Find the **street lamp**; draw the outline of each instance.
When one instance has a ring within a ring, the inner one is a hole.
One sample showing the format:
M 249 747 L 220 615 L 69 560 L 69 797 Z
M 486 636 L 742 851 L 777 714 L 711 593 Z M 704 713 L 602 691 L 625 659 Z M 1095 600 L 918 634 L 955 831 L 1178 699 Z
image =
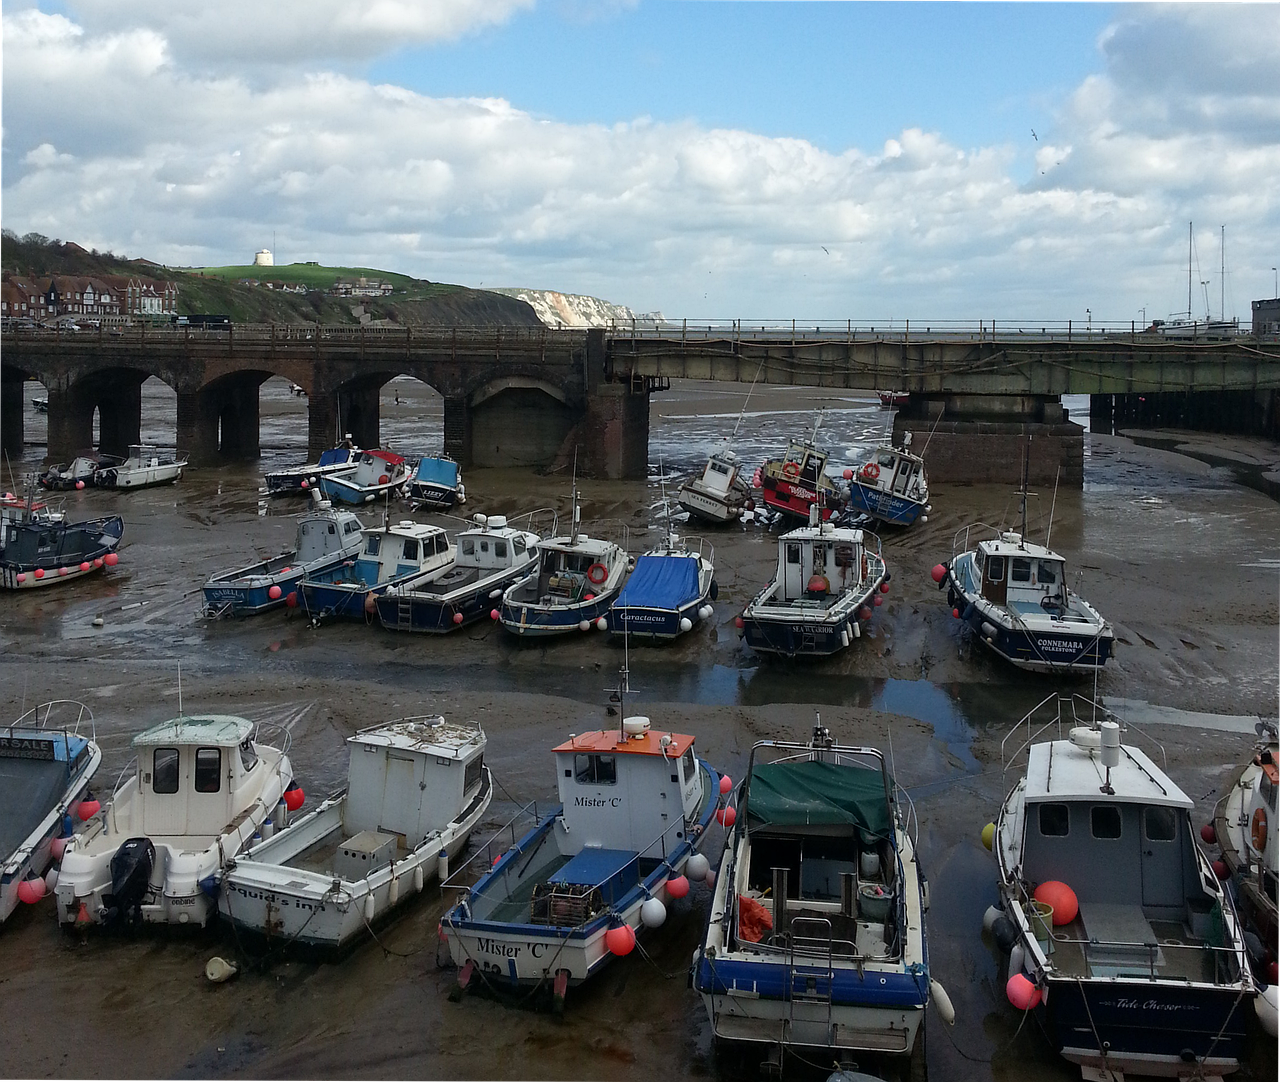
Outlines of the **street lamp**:
M 1087 318 L 1087 332 L 1091 333 L 1091 311 L 1088 307 L 1086 310 Z
M 1272 266 L 1273 274 L 1273 292 L 1276 297 L 1280 297 L 1280 275 L 1277 275 L 1277 268 Z

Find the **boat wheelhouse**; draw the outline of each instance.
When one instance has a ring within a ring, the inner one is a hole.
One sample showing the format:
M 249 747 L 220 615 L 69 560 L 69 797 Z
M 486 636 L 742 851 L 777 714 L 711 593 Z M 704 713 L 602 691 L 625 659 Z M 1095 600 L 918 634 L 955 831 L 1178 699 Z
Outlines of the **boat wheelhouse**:
M 288 733 L 279 731 L 279 747 L 263 743 L 263 725 L 230 715 L 186 715 L 154 725 L 134 738 L 137 769 L 121 782 L 107 806 L 83 824 L 66 847 L 56 889 L 58 919 L 62 924 L 123 926 L 150 923 L 205 925 L 216 910 L 216 876 L 226 860 L 243 849 L 277 808 L 293 776 L 287 753 Z
M 819 721 L 809 743 L 763 740 L 753 746 L 746 778 L 740 786 L 736 820 L 721 859 L 704 940 L 694 955 L 692 980 L 708 1011 L 715 1040 L 766 1054 L 777 1069 L 792 1051 L 803 1061 L 828 1063 L 853 1055 L 880 1055 L 891 1061 L 923 1063 L 922 1029 L 931 989 L 925 922 L 928 895 L 909 815 L 879 749 L 837 744 Z
M 687 893 L 688 882 L 681 874 L 700 845 L 718 805 L 719 775 L 694 753 L 694 736 L 653 729 L 647 716 L 621 719 L 617 728 L 574 735 L 553 749 L 560 805 L 504 852 L 445 914 L 441 923 L 463 990 L 477 977 L 496 990 L 546 985 L 562 1007 L 566 990 L 591 978 L 617 954 L 629 953 L 638 930 L 661 925 L 670 899 Z M 484 849 L 446 885 L 460 886 L 472 863 L 488 862 L 489 848 Z
M 476 526 L 456 534 L 453 562 L 402 580 L 376 598 L 377 613 L 383 626 L 391 630 L 446 633 L 487 618 L 497 611 L 504 590 L 537 568 L 539 535 L 511 527 L 504 516 L 476 515 Z
M 297 591 L 304 578 L 321 574 L 359 555 L 365 543 L 362 524 L 353 512 L 332 509 L 327 501 L 319 501 L 317 509 L 298 518 L 295 549 L 252 565 L 214 575 L 203 586 L 206 615 L 213 617 L 225 615 L 254 615 L 285 604 L 298 605 Z
M 953 541 L 953 558 L 943 568 L 938 587 L 947 586 L 949 605 L 990 650 L 1022 669 L 1040 672 L 1076 672 L 1100 670 L 1114 651 L 1114 628 L 1092 606 L 1067 586 L 1067 560 L 1051 548 L 1026 541 L 1024 531 L 1002 531 L 980 524 L 959 530 Z M 988 535 L 973 543 L 973 535 Z
M 371 618 L 376 611 L 376 597 L 387 589 L 420 574 L 442 571 L 454 562 L 454 550 L 443 528 L 402 519 L 395 524 L 385 523 L 379 527 L 365 528 L 362 533 L 363 548 L 358 555 L 304 578 L 301 583 L 303 608 L 315 624 L 328 617 Z
M 263 476 L 268 493 L 272 495 L 299 494 L 317 488 L 321 478 L 350 468 L 354 464 L 353 459 L 361 453 L 350 444 L 349 438 L 343 445 L 323 452 L 316 463 L 307 463 L 268 472 Z
M 1118 1077 L 1128 1073 L 1202 1079 L 1222 1075 L 1238 1068 L 1255 990 L 1249 974 L 1242 933 L 1232 901 L 1197 843 L 1192 823 L 1193 802 L 1145 752 L 1121 740 L 1125 729 L 1110 712 L 1083 697 L 1049 696 L 1022 720 L 1001 745 L 1006 773 L 1026 754 L 1025 771 L 1008 792 L 996 821 L 993 841 L 1003 915 L 1012 925 L 1009 990 L 1023 1010 L 1035 1009 L 1054 1048 L 1093 1078 Z
M 350 753 L 347 789 L 294 823 L 274 825 L 274 831 L 226 866 L 218 899 L 220 913 L 240 929 L 288 943 L 336 950 L 360 938 L 371 927 L 418 894 L 437 876 L 448 878 L 449 861 L 460 853 L 492 800 L 492 780 L 483 758 L 487 738 L 478 724 L 448 721 L 438 715 L 413 717 L 361 730 L 347 740 Z
M 701 474 L 688 479 L 678 488 L 677 501 L 692 517 L 711 523 L 722 524 L 737 520 L 751 501 L 751 487 L 742 475 L 742 465 L 733 451 L 726 449 L 714 452 L 709 456 Z
M 778 559 L 774 578 L 743 610 L 740 627 L 748 645 L 757 652 L 789 657 L 830 655 L 846 648 L 862 635 L 862 624 L 869 620 L 882 592 L 886 592 L 889 576 L 877 535 L 855 527 L 836 526 L 829 522 L 818 522 L 816 506 L 811 524 L 783 534 L 778 541 Z
M 457 462 L 447 455 L 423 456 L 417 464 L 408 481 L 407 498 L 430 508 L 448 509 L 456 503 L 466 503 L 465 489 Z
M 105 465 L 94 472 L 94 484 L 98 487 L 122 489 L 132 489 L 174 483 L 181 478 L 183 469 L 188 463 L 187 459 L 160 452 L 155 446 L 134 444 L 129 446 L 128 457 L 118 465 Z
M 791 440 L 784 458 L 766 460 L 759 471 L 763 502 L 769 509 L 808 521 L 811 507 L 817 507 L 824 522 L 845 505 L 845 497 L 825 472 L 829 454 L 810 440 Z
M 719 595 L 714 576 L 714 548 L 699 537 L 695 548 L 671 531 L 662 545 L 641 555 L 625 585 L 607 614 L 608 629 L 612 635 L 655 640 L 667 640 L 691 630 L 695 624 L 710 617 L 714 611 L 711 602 Z
M 387 450 L 369 450 L 353 453 L 354 464 L 321 476 L 318 482 L 322 493 L 328 499 L 355 505 L 372 502 L 382 496 L 393 494 L 403 486 L 408 478 L 408 468 L 404 457 Z
M 918 520 L 927 521 L 929 495 L 927 477 L 922 457 L 909 452 L 910 432 L 904 436 L 904 447 L 896 448 L 889 444 L 876 448 L 869 459 L 856 471 L 845 471 L 849 482 L 849 510 L 864 512 L 872 518 L 890 525 L 909 526 Z
M 90 708 L 78 702 L 58 699 L 30 709 L 13 723 L 0 728 L 0 922 L 4 921 L 20 902 L 36 902 L 49 891 L 44 876 L 51 862 L 60 858 L 72 816 L 87 795 L 87 787 L 102 759 Z
M 120 515 L 72 523 L 66 522 L 63 512 L 52 512 L 43 504 L 29 499 L 21 502 L 15 498 L 0 506 L 0 587 L 7 589 L 31 589 L 79 578 L 115 564 L 119 560 L 116 552 L 125 526 Z

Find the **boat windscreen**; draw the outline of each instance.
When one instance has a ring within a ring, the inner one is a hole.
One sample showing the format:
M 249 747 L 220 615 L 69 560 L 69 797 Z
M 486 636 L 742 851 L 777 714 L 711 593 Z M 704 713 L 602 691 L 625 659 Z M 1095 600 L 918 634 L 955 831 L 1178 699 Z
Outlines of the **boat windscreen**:
M 319 459 L 318 465 L 323 466 L 341 464 L 349 462 L 351 457 L 351 452 L 345 448 L 336 448 L 323 451 Z
M 457 484 L 458 468 L 456 462 L 445 459 L 425 457 L 419 462 L 415 476 L 415 480 L 452 486 Z
M 858 828 L 863 845 L 891 837 L 892 821 L 886 797 L 884 776 L 879 770 L 820 761 L 757 764 L 751 771 L 747 801 L 748 822 L 751 828 L 769 827 L 780 828 L 811 826 L 849 826 Z

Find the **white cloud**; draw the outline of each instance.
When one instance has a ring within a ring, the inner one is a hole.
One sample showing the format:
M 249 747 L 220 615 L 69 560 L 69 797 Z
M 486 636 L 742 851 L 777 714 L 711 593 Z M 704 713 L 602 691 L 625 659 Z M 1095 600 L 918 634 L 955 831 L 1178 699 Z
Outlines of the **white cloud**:
M 909 128 L 875 152 L 828 153 L 803 140 L 640 119 L 609 125 L 574 125 L 536 118 L 503 99 L 433 99 L 336 72 L 285 70 L 270 80 L 189 60 L 201 30 L 209 36 L 206 58 L 234 48 L 243 35 L 272 36 L 248 7 L 211 5 L 191 15 L 147 0 L 130 10 L 155 16 L 155 26 L 96 27 L 105 6 L 81 1 L 82 22 L 29 10 L 5 19 L 5 225 L 171 262 L 244 262 L 277 231 L 281 258 L 382 266 L 440 280 L 528 285 L 598 295 L 642 309 L 729 317 L 950 317 L 1066 318 L 1086 308 L 1118 320 L 1177 306 L 1187 220 L 1226 223 L 1243 316 L 1260 267 L 1268 290 L 1280 220 L 1280 85 L 1260 41 L 1278 25 L 1272 10 L 1215 8 L 1217 26 L 1198 9 L 1138 9 L 1100 43 L 1107 69 L 1078 87 L 1038 146 L 1032 178 L 1022 183 L 1012 148 L 958 149 L 941 133 Z M 516 5 L 419 5 L 390 0 L 377 6 L 308 4 L 320 29 L 294 29 L 262 46 L 322 58 L 347 33 L 359 48 L 385 48 L 395 35 L 454 35 L 509 15 Z M 1152 47 L 1179 60 L 1182 82 L 1149 58 Z M 1224 51 L 1246 41 L 1229 65 Z

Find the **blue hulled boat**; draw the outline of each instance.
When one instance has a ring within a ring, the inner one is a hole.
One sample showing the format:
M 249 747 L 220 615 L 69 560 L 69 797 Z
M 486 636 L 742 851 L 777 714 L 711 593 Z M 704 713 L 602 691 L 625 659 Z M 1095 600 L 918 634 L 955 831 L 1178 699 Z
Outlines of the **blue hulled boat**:
M 445 509 L 466 501 L 465 489 L 457 462 L 445 455 L 424 456 L 418 463 L 409 479 L 407 494 L 409 499 L 428 507 Z
M 205 613 L 209 616 L 256 614 L 284 604 L 297 605 L 296 589 L 304 578 L 321 574 L 358 555 L 363 547 L 362 524 L 353 512 L 332 509 L 327 500 L 315 512 L 301 516 L 298 522 L 295 549 L 249 566 L 215 575 L 204 584 Z
M 505 517 L 476 515 L 477 526 L 457 534 L 453 564 L 412 577 L 389 588 L 375 600 L 380 621 L 387 629 L 435 633 L 448 632 L 486 618 L 495 612 L 505 589 L 538 567 L 538 534 L 509 527 Z
M 372 618 L 376 610 L 376 597 L 388 588 L 421 573 L 441 570 L 453 563 L 454 551 L 444 530 L 440 527 L 404 520 L 363 531 L 363 552 L 353 560 L 345 560 L 330 569 L 305 578 L 301 584 L 303 606 L 314 624 L 328 617 Z
M 692 629 L 694 623 L 712 616 L 711 602 L 719 593 L 714 577 L 713 549 L 700 538 L 695 551 L 671 531 L 663 546 L 640 555 L 634 569 L 606 617 L 610 634 L 653 639 L 670 639 Z
M 408 468 L 404 457 L 387 450 L 360 451 L 354 458 L 355 464 L 321 477 L 319 483 L 321 491 L 327 498 L 348 504 L 359 505 L 371 502 L 382 496 L 395 493 L 404 485 L 408 477 Z
M 892 525 L 909 526 L 918 520 L 927 522 L 928 498 L 928 484 L 923 459 L 907 450 L 912 434 L 906 433 L 904 447 L 880 446 L 857 471 L 846 471 L 849 482 L 849 510 L 864 512 L 874 519 Z
M 829 1063 L 851 1055 L 880 1055 L 901 1064 L 917 1058 L 922 1069 L 925 1007 L 932 995 L 945 1003 L 945 993 L 931 981 L 924 920 L 929 895 L 902 798 L 879 749 L 836 744 L 819 722 L 809 743 L 764 740 L 755 744 L 717 876 L 706 933 L 693 959 L 693 984 L 704 1000 L 716 1040 L 754 1048 L 778 1066 L 791 1051 L 803 1060 Z
M 22 902 L 36 902 L 50 890 L 43 877 L 52 860 L 60 859 L 64 839 L 80 821 L 71 818 L 103 756 L 95 740 L 92 711 L 81 703 L 60 699 L 33 708 L 9 726 L 0 727 L 0 923 Z
M 308 463 L 265 473 L 264 478 L 268 493 L 274 495 L 303 493 L 317 487 L 321 478 L 350 468 L 360 452 L 352 447 L 349 440 L 343 445 L 323 452 L 316 463 Z

